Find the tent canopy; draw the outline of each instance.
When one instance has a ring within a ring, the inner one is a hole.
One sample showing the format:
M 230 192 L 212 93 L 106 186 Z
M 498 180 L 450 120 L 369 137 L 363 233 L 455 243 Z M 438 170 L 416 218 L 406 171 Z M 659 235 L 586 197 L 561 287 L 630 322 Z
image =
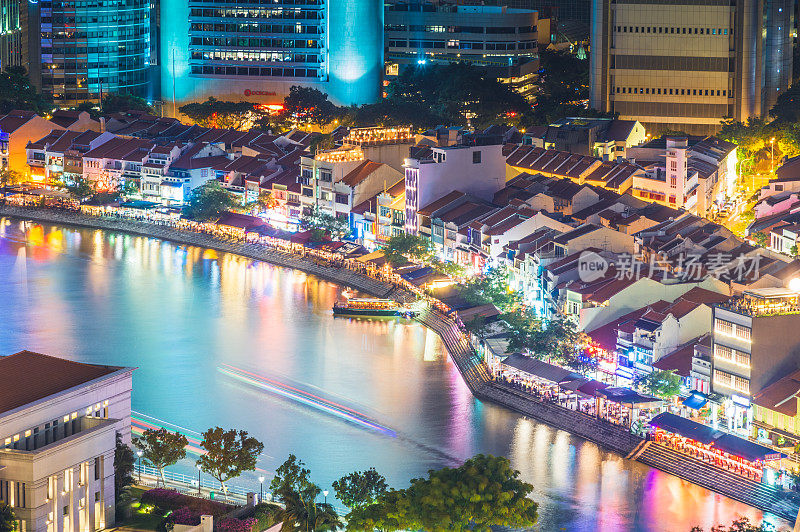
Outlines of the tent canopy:
M 553 365 L 543 361 L 529 357 L 520 353 L 515 353 L 503 359 L 502 364 L 520 371 L 555 383 L 559 383 L 574 380 L 582 377 L 578 374 L 561 367 Z
M 703 444 L 709 444 L 715 442 L 715 440 L 724 434 L 720 431 L 714 429 L 668 412 L 664 412 L 654 417 L 649 424 L 654 427 L 694 440 Z
M 730 434 L 723 434 L 715 440 L 714 447 L 735 456 L 738 456 L 752 462 L 759 460 L 763 461 L 780 459 L 786 457 L 786 455 L 764 446 L 735 436 Z
M 708 401 L 708 396 L 698 391 L 693 391 L 690 396 L 682 400 L 682 404 L 694 410 L 698 410 L 705 406 Z

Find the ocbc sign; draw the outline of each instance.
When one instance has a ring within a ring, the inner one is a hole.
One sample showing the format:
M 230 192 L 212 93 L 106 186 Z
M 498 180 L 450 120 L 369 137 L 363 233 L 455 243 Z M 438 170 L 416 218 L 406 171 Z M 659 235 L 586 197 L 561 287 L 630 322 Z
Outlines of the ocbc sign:
M 277 94 L 273 91 L 259 91 L 247 89 L 243 92 L 245 96 L 274 96 Z

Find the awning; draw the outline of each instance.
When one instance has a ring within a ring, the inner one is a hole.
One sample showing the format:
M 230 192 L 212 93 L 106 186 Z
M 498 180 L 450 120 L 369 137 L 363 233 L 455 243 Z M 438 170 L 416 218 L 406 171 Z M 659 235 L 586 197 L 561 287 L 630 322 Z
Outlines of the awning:
M 689 397 L 683 399 L 682 404 L 687 407 L 696 410 L 700 409 L 707 404 L 708 400 L 708 396 L 707 396 L 701 392 L 693 391 Z
M 526 356 L 520 353 L 515 353 L 503 359 L 502 364 L 533 376 L 556 383 L 577 379 L 582 377 L 581 376 L 564 368 L 550 364 L 546 362 Z
M 761 461 L 778 460 L 787 456 L 784 454 L 759 444 L 735 436 L 730 434 L 723 434 L 716 439 L 714 443 L 714 447 L 735 456 L 740 457 L 752 462 L 760 460 Z
M 629 388 L 619 387 L 609 387 L 598 391 L 598 395 L 616 403 L 635 405 L 633 404 L 654 403 L 663 402 L 663 399 L 647 395 L 641 394 Z
M 696 441 L 705 444 L 710 444 L 714 442 L 725 433 L 668 412 L 664 412 L 654 417 L 649 423 L 649 425 Z

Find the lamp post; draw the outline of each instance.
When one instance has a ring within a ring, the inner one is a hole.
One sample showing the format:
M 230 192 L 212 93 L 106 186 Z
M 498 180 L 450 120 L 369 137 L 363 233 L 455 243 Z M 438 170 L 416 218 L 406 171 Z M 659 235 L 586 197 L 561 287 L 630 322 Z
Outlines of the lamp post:
M 265 477 L 263 476 L 259 476 L 258 479 L 260 483 L 260 495 L 259 502 L 262 502 L 263 500 L 263 483 L 265 479 Z
M 136 453 L 138 457 L 139 461 L 138 476 L 138 480 L 141 485 L 141 477 L 142 461 L 143 451 L 139 450 Z
M 328 489 L 323 491 L 324 499 L 324 503 L 327 504 L 327 497 L 329 493 Z
M 771 173 L 774 172 L 774 143 L 775 139 L 774 137 L 770 139 L 771 147 Z
M 201 468 L 200 464 L 198 464 L 196 465 L 198 472 L 198 496 L 202 495 L 201 494 Z

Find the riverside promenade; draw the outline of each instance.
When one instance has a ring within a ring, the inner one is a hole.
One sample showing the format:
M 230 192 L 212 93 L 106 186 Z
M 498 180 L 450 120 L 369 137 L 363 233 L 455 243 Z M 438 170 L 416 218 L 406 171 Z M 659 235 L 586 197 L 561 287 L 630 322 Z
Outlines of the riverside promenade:
M 618 425 L 550 403 L 543 402 L 515 388 L 493 380 L 487 368 L 455 322 L 443 313 L 429 308 L 420 313 L 416 319 L 439 335 L 475 398 L 495 403 L 556 428 L 593 442 L 609 451 L 643 463 L 792 522 L 797 518 L 800 500 L 794 493 L 787 494 L 773 487 L 751 481 L 653 442 L 647 442 Z M 356 271 L 340 266 L 321 264 L 310 255 L 283 251 L 255 243 L 250 243 L 181 230 L 174 227 L 123 218 L 93 216 L 75 212 L 0 204 L 0 215 L 38 222 L 123 232 L 231 253 L 289 268 L 297 269 L 324 279 L 379 297 L 390 297 L 408 303 L 417 297 L 389 278 L 375 278 L 376 272 Z

